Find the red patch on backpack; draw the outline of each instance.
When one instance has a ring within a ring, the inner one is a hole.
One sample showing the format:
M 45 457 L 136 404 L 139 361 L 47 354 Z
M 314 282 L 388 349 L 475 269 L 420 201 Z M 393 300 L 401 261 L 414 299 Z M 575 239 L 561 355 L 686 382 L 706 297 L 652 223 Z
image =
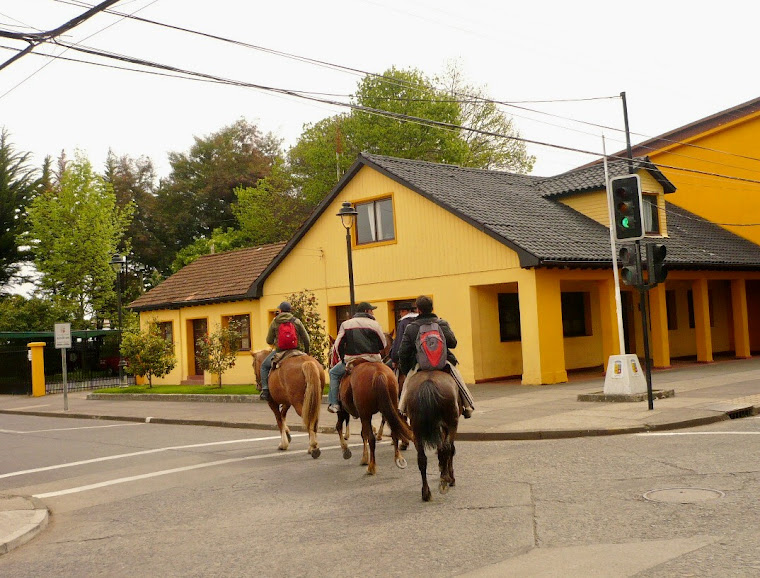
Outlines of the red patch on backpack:
M 435 322 L 421 324 L 416 340 L 417 360 L 420 370 L 440 370 L 445 367 L 447 360 L 447 347 L 445 339 L 440 330 L 439 324 Z
M 279 325 L 278 330 L 278 334 L 277 349 L 284 350 L 296 349 L 298 345 L 297 330 L 294 322 L 286 321 Z

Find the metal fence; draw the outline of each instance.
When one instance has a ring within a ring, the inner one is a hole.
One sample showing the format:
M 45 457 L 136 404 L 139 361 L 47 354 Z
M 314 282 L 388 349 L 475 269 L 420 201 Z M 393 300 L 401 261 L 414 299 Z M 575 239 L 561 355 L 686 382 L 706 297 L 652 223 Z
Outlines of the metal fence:
M 74 332 L 71 348 L 66 350 L 67 382 L 67 390 L 72 391 L 120 386 L 118 371 L 119 358 L 117 346 L 118 332 L 101 331 L 88 331 Z M 0 340 L 0 394 L 31 394 L 31 363 L 28 358 L 27 342 L 32 341 L 46 342 L 43 352 L 45 371 L 46 393 L 63 392 L 62 350 L 56 349 L 52 335 L 40 332 L 19 334 L 3 333 Z M 134 385 L 135 377 L 124 375 L 125 385 Z
M 0 347 L 0 394 L 12 394 L 23 395 L 32 393 L 31 367 L 31 363 L 28 358 L 28 351 L 27 347 L 11 346 Z

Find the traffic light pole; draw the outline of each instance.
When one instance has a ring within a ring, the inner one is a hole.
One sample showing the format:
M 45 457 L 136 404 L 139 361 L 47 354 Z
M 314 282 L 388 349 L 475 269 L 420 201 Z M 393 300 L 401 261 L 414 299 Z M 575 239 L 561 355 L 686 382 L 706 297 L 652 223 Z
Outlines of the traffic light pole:
M 645 362 L 645 370 L 649 410 L 653 410 L 653 395 L 651 371 L 651 360 L 650 353 L 648 313 L 648 291 L 646 286 L 642 284 L 639 287 L 641 317 L 642 323 L 642 332 Z M 642 271 L 641 244 L 639 239 L 635 243 L 636 247 L 635 254 L 638 271 Z

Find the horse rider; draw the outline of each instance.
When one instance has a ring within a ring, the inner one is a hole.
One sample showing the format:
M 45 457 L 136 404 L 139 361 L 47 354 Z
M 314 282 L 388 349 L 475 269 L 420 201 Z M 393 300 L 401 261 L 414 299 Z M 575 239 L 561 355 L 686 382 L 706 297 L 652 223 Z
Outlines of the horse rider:
M 444 370 L 451 374 L 458 386 L 460 402 L 462 409 L 462 415 L 466 418 L 470 418 L 474 409 L 473 400 L 461 374 L 456 367 L 458 361 L 451 350 L 457 346 L 457 340 L 447 321 L 439 318 L 433 311 L 433 302 L 430 297 L 423 295 L 417 298 L 415 304 L 419 315 L 409 323 L 403 335 L 399 350 L 399 372 L 406 375 L 408 380 L 418 369 L 417 360 L 416 341 L 421 325 L 433 322 L 438 323 L 442 335 L 446 342 L 447 350 L 447 360 Z M 407 388 L 403 388 L 399 402 L 399 411 L 403 414 L 405 413 Z
M 264 401 L 270 401 L 271 397 L 269 391 L 268 380 L 274 356 L 284 350 L 279 348 L 278 337 L 279 329 L 282 324 L 286 322 L 292 322 L 295 326 L 297 334 L 298 344 L 298 348 L 308 354 L 310 347 L 310 338 L 302 322 L 291 311 L 291 304 L 284 300 L 279 306 L 275 317 L 270 325 L 266 339 L 267 344 L 273 347 L 273 351 L 269 354 L 262 364 L 260 372 L 261 376 L 261 385 L 260 399 Z
M 392 345 L 390 356 L 394 369 L 398 367 L 399 359 L 399 351 L 401 342 L 406 328 L 410 322 L 418 316 L 418 313 L 415 305 L 411 302 L 404 302 L 399 305 L 398 310 L 400 317 L 396 329 L 396 333 Z
M 380 325 L 371 313 L 376 307 L 367 302 L 360 302 L 357 307 L 357 311 L 352 318 L 348 319 L 342 323 L 332 349 L 332 360 L 333 365 L 329 372 L 330 380 L 330 386 L 328 398 L 328 411 L 335 414 L 340 410 L 339 391 L 340 382 L 347 370 L 346 366 L 358 359 L 375 362 L 382 362 L 381 352 L 387 345 L 386 337 Z

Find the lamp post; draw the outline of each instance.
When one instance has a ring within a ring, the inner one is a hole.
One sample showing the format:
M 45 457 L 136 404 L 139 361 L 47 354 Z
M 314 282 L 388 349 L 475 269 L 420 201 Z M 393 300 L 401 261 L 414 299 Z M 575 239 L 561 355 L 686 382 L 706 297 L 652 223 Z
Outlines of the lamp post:
M 350 202 L 343 202 L 339 211 L 336 215 L 340 217 L 342 224 L 346 231 L 346 240 L 348 263 L 349 286 L 350 296 L 350 316 L 353 316 L 355 312 L 355 299 L 353 273 L 351 237 L 350 231 L 358 214 L 356 208 L 352 206 Z
M 121 278 L 122 274 L 126 269 L 126 256 L 119 254 L 114 254 L 110 263 L 117 276 L 117 296 L 118 318 L 118 326 L 119 374 L 119 386 L 125 386 L 124 379 L 124 368 L 126 363 L 121 354 L 122 332 L 122 317 Z

